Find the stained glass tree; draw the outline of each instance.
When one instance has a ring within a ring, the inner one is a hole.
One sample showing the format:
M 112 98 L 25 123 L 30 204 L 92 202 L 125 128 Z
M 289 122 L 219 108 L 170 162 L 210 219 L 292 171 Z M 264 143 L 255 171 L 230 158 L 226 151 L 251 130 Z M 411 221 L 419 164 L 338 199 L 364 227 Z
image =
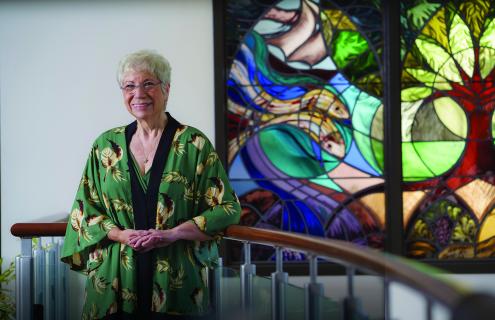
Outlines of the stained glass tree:
M 495 189 L 494 182 L 495 156 L 493 114 L 495 103 L 495 5 L 490 1 L 423 1 L 402 1 L 402 58 L 403 64 L 401 97 L 402 107 L 403 173 L 405 182 L 404 193 L 404 216 L 407 233 L 407 252 L 409 256 L 419 258 L 483 258 L 494 256 L 495 232 Z

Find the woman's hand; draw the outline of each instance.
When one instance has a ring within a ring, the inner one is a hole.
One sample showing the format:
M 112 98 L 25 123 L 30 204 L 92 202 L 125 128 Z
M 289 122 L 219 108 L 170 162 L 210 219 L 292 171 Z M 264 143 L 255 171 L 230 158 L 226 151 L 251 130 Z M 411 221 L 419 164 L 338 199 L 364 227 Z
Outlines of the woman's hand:
M 211 240 L 213 238 L 200 231 L 192 221 L 187 221 L 171 229 L 163 230 L 150 229 L 148 230 L 131 230 L 132 232 L 128 236 L 126 244 L 133 248 L 135 251 L 146 252 L 155 248 L 168 246 L 178 240 L 202 241 Z M 125 232 L 131 229 L 120 231 Z
M 138 236 L 132 238 L 129 243 L 131 247 L 138 251 L 146 252 L 155 248 L 167 246 L 171 244 L 177 240 L 177 233 L 173 230 L 175 229 L 163 230 L 149 229 L 147 234 L 145 234 Z
M 118 228 L 113 228 L 108 232 L 107 236 L 109 239 L 133 247 L 130 242 L 134 239 L 144 236 L 145 236 L 150 232 L 147 230 L 139 230 L 129 229 L 121 230 Z

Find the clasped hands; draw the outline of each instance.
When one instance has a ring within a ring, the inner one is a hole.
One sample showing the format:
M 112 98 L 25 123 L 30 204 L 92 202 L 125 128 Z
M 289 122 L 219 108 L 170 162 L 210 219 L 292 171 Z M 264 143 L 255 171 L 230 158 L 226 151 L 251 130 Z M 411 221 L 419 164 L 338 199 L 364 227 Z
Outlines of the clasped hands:
M 146 252 L 151 250 L 155 248 L 167 246 L 178 240 L 173 229 L 165 230 L 150 229 L 148 230 L 137 230 L 127 229 L 121 231 L 121 242 L 129 246 L 135 250 L 141 252 Z

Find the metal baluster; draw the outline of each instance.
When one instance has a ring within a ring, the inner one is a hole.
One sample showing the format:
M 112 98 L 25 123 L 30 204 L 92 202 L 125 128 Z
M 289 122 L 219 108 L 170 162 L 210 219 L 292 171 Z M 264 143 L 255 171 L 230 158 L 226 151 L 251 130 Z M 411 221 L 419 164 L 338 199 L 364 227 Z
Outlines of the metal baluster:
M 56 305 L 55 297 L 56 291 L 55 292 L 56 282 L 56 258 L 58 249 L 56 248 L 56 244 L 52 238 L 51 243 L 45 253 L 46 257 L 45 274 L 45 292 L 44 315 L 44 319 L 56 319 L 55 305 Z
M 68 306 L 69 302 L 68 285 L 68 266 L 60 260 L 62 248 L 64 243 L 63 238 L 59 238 L 57 241 L 56 267 L 56 318 L 60 320 L 68 319 Z
M 213 273 L 214 275 L 214 292 L 213 299 L 214 297 L 215 314 L 215 318 L 218 320 L 222 320 L 223 310 L 222 298 L 223 290 L 223 260 L 224 259 L 220 258 L 218 260 L 218 264 L 215 268 Z
M 44 279 L 44 271 L 43 273 L 45 262 L 45 254 L 42 248 L 42 238 L 38 238 L 36 249 L 33 250 L 34 279 L 33 281 L 34 295 L 34 304 L 42 305 L 44 301 L 43 293 Z
M 317 257 L 312 255 L 309 256 L 310 282 L 305 285 L 305 320 L 319 320 L 321 315 L 320 310 L 320 299 L 323 295 L 323 287 L 321 283 L 317 283 Z
M 283 264 L 282 247 L 276 247 L 276 272 L 271 274 L 272 282 L 272 320 L 285 320 L 285 298 L 286 300 L 285 292 L 285 288 L 288 282 L 288 273 L 283 272 Z
M 344 319 L 354 319 L 357 312 L 357 302 L 354 296 L 354 281 L 355 269 L 352 267 L 347 267 L 346 271 L 347 273 L 347 296 L 344 300 Z
M 241 266 L 240 270 L 241 276 L 241 296 L 242 310 L 247 319 L 251 319 L 252 305 L 252 300 L 253 291 L 252 293 L 253 282 L 253 278 L 256 274 L 256 265 L 251 264 L 251 246 L 249 242 L 244 242 L 244 259 L 245 263 Z
M 391 319 L 390 314 L 391 309 L 390 298 L 390 285 L 389 281 L 384 279 L 384 319 L 387 320 Z
M 21 255 L 15 258 L 16 272 L 16 299 L 17 303 L 16 310 L 16 320 L 28 320 L 32 319 L 33 311 L 33 303 L 32 278 L 33 268 L 32 245 L 32 238 L 21 238 Z
M 426 311 L 426 320 L 432 320 L 433 318 L 433 303 L 429 297 L 426 297 L 426 304 L 427 302 Z

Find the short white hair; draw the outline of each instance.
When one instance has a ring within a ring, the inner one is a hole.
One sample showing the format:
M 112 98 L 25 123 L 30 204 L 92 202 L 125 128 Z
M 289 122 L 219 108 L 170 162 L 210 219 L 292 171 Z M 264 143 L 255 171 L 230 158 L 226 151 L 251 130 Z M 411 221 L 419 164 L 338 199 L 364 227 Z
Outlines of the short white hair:
M 148 72 L 154 75 L 162 82 L 163 86 L 170 84 L 171 68 L 169 61 L 163 56 L 152 50 L 142 50 L 125 55 L 119 63 L 117 71 L 117 80 L 120 86 L 124 84 L 122 82 L 125 74 L 132 71 L 138 72 L 143 71 Z

